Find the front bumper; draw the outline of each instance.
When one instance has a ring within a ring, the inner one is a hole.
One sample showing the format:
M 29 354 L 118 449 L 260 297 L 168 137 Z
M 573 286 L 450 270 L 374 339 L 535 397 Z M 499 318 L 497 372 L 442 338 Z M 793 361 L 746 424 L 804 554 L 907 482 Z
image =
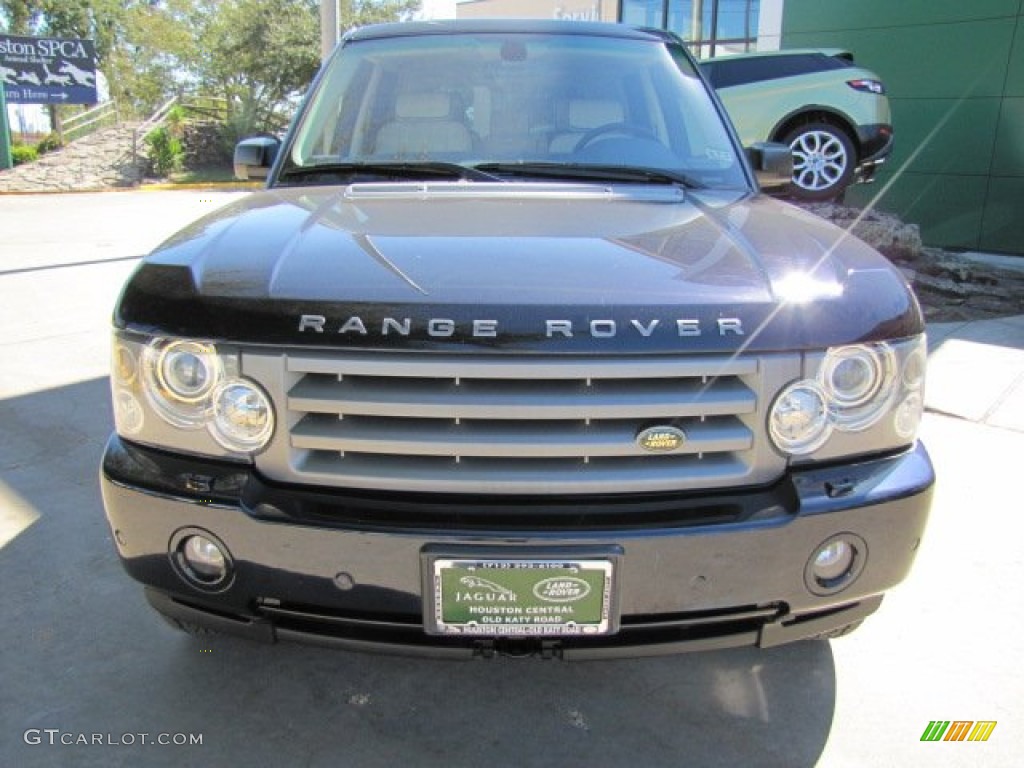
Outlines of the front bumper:
M 919 445 L 899 455 L 791 473 L 770 488 L 720 494 L 572 499 L 466 499 L 347 494 L 271 484 L 242 466 L 171 455 L 111 438 L 104 456 L 100 479 L 108 518 L 124 568 L 146 586 L 151 605 L 171 619 L 263 640 L 298 640 L 352 649 L 448 656 L 539 653 L 567 658 L 659 655 L 691 650 L 750 645 L 767 646 L 836 632 L 875 611 L 884 592 L 907 576 L 924 531 L 935 476 L 925 449 Z M 426 551 L 463 551 L 468 547 L 520 557 L 524 552 L 611 549 L 621 553 L 617 575 L 620 628 L 616 634 L 598 637 L 493 640 L 429 635 L 424 630 L 424 577 L 420 559 Z M 229 549 L 235 569 L 230 583 L 216 592 L 191 586 L 174 566 L 168 548 L 184 528 L 210 532 Z M 821 544 L 837 533 L 853 534 L 864 542 L 863 566 L 853 583 L 832 595 L 814 594 L 806 583 L 805 566 Z

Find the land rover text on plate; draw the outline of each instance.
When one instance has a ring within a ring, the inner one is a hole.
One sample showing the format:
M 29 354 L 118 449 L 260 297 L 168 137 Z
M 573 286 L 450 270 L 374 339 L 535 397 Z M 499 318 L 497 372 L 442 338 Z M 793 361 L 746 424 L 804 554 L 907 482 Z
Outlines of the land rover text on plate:
M 102 490 L 118 553 L 157 610 L 183 630 L 213 629 L 267 640 L 296 639 L 348 648 L 448 655 L 537 654 L 568 658 L 655 654 L 833 636 L 855 627 L 907 573 L 923 534 L 934 475 L 917 437 L 925 368 L 923 316 L 900 274 L 876 252 L 817 218 L 760 194 L 755 176 L 784 184 L 792 171 L 788 148 L 762 144 L 742 152 L 717 100 L 679 40 L 665 33 L 602 24 L 480 21 L 376 26 L 349 33 L 318 77 L 286 140 L 246 139 L 235 152 L 241 176 L 268 175 L 267 188 L 194 223 L 148 256 L 129 280 L 116 307 L 111 380 L 116 426 L 102 461 Z

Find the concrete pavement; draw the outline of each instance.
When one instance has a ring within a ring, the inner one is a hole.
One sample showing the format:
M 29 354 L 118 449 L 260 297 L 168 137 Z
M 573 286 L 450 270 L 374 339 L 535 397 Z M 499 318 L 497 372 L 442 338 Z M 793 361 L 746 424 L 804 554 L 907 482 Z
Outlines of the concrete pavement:
M 929 360 L 926 400 L 927 410 L 997 427 L 1024 432 L 1024 315 L 961 323 L 935 323 L 928 326 Z

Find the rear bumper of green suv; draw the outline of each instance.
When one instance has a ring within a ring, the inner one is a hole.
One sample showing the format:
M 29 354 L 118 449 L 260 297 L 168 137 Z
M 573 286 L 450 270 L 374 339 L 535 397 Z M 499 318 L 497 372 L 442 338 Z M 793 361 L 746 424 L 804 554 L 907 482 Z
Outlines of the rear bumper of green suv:
M 857 133 L 859 152 L 857 175 L 859 180 L 866 181 L 873 177 L 878 167 L 887 160 L 891 153 L 894 145 L 894 132 L 892 126 L 888 124 L 873 124 L 869 125 L 858 126 Z

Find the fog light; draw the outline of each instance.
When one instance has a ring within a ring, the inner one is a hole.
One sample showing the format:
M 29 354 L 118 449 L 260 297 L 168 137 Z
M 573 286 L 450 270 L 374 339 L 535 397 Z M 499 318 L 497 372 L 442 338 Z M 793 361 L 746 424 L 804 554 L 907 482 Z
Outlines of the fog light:
M 233 568 L 232 560 L 225 546 L 213 536 L 200 529 L 188 529 L 179 532 L 172 540 L 170 553 L 172 562 L 179 574 L 190 584 L 201 589 L 217 591 L 224 589 L 230 584 Z
M 837 540 L 828 544 L 817 553 L 814 562 L 813 570 L 817 580 L 825 582 L 832 581 L 845 575 L 849 570 L 854 558 L 854 550 L 849 544 L 841 540 Z
M 835 593 L 849 586 L 859 575 L 864 566 L 866 558 L 866 544 L 860 537 L 849 533 L 844 533 L 832 537 L 820 545 L 809 560 L 805 569 L 805 580 L 809 589 L 816 594 L 822 595 Z
M 183 552 L 185 560 L 192 569 L 205 580 L 220 580 L 226 573 L 226 559 L 223 553 L 215 543 L 205 537 L 197 535 L 188 538 L 185 542 Z

